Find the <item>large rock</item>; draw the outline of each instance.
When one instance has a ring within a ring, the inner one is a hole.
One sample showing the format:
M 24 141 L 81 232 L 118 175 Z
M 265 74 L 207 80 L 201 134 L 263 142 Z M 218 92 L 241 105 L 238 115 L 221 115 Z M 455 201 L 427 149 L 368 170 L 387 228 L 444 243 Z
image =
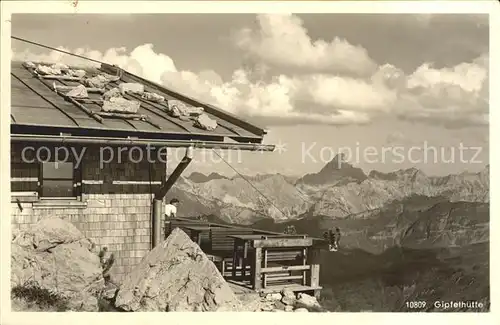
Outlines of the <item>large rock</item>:
M 307 312 L 309 311 L 305 308 L 298 308 L 293 311 L 295 312 Z
M 266 295 L 266 300 L 271 301 L 278 301 L 282 299 L 282 295 L 279 293 L 270 293 Z
M 294 305 L 296 301 L 296 297 L 293 291 L 290 290 L 285 288 L 286 289 L 283 289 L 281 293 L 283 297 L 281 301 L 283 303 L 286 305 Z
M 308 295 L 304 293 L 299 293 L 298 296 L 297 304 L 305 307 L 314 308 L 321 308 L 320 304 L 318 302 L 315 297 Z
M 41 252 L 46 251 L 61 244 L 66 244 L 86 240 L 82 233 L 73 225 L 67 221 L 57 218 L 47 218 L 41 220 L 27 231 L 21 232 L 14 238 L 13 242 L 18 245 L 33 250 Z M 87 240 L 86 243 L 91 245 L 90 241 Z
M 42 220 L 28 230 L 19 233 L 13 240 L 11 244 L 11 284 L 12 288 L 25 286 L 29 285 L 56 293 L 62 299 L 67 300 L 67 308 L 71 310 L 88 311 L 98 311 L 97 295 L 104 289 L 104 280 L 102 276 L 102 269 L 97 255 L 94 250 L 94 245 L 82 235 L 80 231 L 70 223 L 58 218 L 48 218 Z
M 235 311 L 241 308 L 239 301 L 216 267 L 196 244 L 180 229 L 176 227 L 165 241 L 156 247 L 147 255 L 141 261 L 124 280 L 116 297 L 115 306 L 126 311 Z

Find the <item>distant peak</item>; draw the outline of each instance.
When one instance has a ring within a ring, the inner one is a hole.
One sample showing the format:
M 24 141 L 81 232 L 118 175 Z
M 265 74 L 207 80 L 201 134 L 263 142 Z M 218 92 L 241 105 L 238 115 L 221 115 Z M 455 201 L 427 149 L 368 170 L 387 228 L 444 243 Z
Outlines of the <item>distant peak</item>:
M 367 178 L 362 169 L 355 167 L 347 161 L 344 153 L 338 154 L 330 161 L 317 173 L 311 174 L 307 174 L 297 181 L 298 184 L 303 183 L 311 185 L 323 185 L 327 184 L 338 185 L 354 182 L 360 183 Z
M 198 183 L 203 183 L 216 179 L 226 179 L 228 178 L 216 172 L 211 172 L 208 176 L 202 173 L 194 171 L 186 178 L 193 182 Z
M 341 153 L 336 155 L 333 159 L 326 164 L 324 168 L 333 169 L 342 169 L 353 168 L 353 165 L 348 162 L 345 156 L 345 154 Z

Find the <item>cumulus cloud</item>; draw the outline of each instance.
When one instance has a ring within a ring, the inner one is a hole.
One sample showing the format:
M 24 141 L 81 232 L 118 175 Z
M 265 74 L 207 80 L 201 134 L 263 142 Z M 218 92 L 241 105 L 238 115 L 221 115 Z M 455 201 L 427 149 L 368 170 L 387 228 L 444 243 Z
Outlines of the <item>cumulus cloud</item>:
M 389 63 L 378 65 L 371 59 L 363 48 L 349 44 L 346 40 L 335 39 L 331 42 L 311 40 L 300 19 L 291 15 L 258 15 L 260 24 L 257 30 L 241 30 L 239 46 L 255 57 L 235 71 L 226 81 L 214 70 L 198 71 L 179 70 L 172 59 L 167 54 L 157 53 L 152 44 L 144 44 L 129 51 L 125 48 L 110 48 L 103 53 L 90 49 L 60 49 L 111 64 L 116 64 L 128 71 L 246 118 L 250 117 L 262 121 L 268 125 L 276 123 L 322 123 L 339 125 L 369 123 L 375 118 L 393 116 L 414 121 L 437 123 L 451 127 L 488 124 L 488 78 L 489 64 L 488 55 L 483 55 L 472 61 L 438 69 L 429 63 L 424 63 L 410 74 Z M 26 50 L 19 52 L 13 50 L 13 59 L 50 62 L 63 62 L 70 65 L 88 65 L 93 63 L 54 51 L 36 54 Z M 303 67 L 304 71 L 289 74 L 273 73 L 272 66 L 281 64 Z
M 400 109 L 397 114 L 408 119 L 424 120 L 436 123 L 440 123 L 451 126 L 459 126 L 471 124 L 476 125 L 487 125 L 489 121 L 488 81 L 489 61 L 487 55 L 482 55 L 471 62 L 467 63 L 461 63 L 455 66 L 436 69 L 427 63 L 422 65 L 406 78 L 407 89 L 400 92 L 400 99 L 397 104 Z
M 375 62 L 369 57 L 367 52 L 363 47 L 350 44 L 347 40 L 336 37 L 330 41 L 320 40 L 313 41 L 305 28 L 301 19 L 291 14 L 281 14 L 267 15 L 257 15 L 259 30 L 247 28 L 240 30 L 234 37 L 237 46 L 249 54 L 274 65 L 287 66 L 327 71 L 348 72 L 362 75 L 372 72 L 376 67 Z

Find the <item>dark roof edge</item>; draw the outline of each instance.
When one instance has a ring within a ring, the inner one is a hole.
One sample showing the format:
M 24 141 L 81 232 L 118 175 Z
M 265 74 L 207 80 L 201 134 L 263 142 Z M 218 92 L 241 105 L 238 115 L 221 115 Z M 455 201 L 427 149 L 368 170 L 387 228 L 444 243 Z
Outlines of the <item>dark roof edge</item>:
M 60 135 L 61 136 L 45 135 L 11 135 L 11 142 L 26 142 L 51 143 L 70 144 L 68 143 L 85 144 L 116 145 L 131 146 L 135 146 L 170 147 L 190 147 L 202 149 L 242 150 L 247 151 L 266 151 L 270 152 L 274 151 L 275 147 L 274 145 L 266 145 L 251 143 L 229 143 L 213 141 L 171 140 L 149 139 L 139 139 L 88 137 L 80 137 Z
M 222 110 L 212 105 L 179 93 L 159 84 L 133 74 L 115 65 L 111 65 L 104 63 L 101 66 L 101 70 L 110 74 L 117 75 L 120 70 L 132 78 L 143 83 L 147 83 L 160 91 L 167 93 L 167 94 L 191 105 L 204 107 L 208 113 L 212 114 L 261 137 L 267 134 L 266 130 L 240 118 L 232 114 Z

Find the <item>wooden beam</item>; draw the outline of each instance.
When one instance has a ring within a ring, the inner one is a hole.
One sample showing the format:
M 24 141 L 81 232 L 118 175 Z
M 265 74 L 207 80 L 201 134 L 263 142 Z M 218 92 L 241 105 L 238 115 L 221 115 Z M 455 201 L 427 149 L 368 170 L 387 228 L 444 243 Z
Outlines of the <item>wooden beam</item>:
M 98 111 L 100 112 L 93 112 L 96 114 L 102 117 L 116 118 L 125 119 L 146 119 L 148 118 L 147 115 L 142 114 L 130 113 L 124 113 L 108 112 L 104 112 Z
M 72 103 L 83 111 L 91 117 L 100 123 L 104 122 L 103 121 L 102 117 L 97 115 L 96 113 L 90 110 L 73 98 L 65 95 L 60 92 L 56 90 L 55 91 L 55 92 L 67 100 Z
M 297 284 L 289 285 L 291 284 L 278 284 L 272 286 L 268 288 L 259 290 L 260 292 L 265 294 L 270 293 L 280 292 L 281 290 L 286 288 L 287 289 L 294 292 L 304 292 L 320 290 L 323 288 L 319 287 L 314 287 L 304 286 Z
M 287 266 L 269 267 L 265 267 L 261 269 L 261 272 L 264 273 L 270 273 L 286 271 L 297 271 L 310 270 L 311 266 L 309 265 L 294 265 L 292 266 Z
M 82 182 L 80 183 L 87 185 L 101 185 L 105 182 L 102 180 L 82 180 Z
M 162 200 L 181 175 L 183 171 L 187 168 L 193 157 L 193 147 L 189 147 L 186 151 L 186 155 L 185 156 L 176 168 L 172 173 L 165 183 L 159 190 L 156 194 L 155 197 L 156 200 Z
M 40 75 L 39 74 L 40 78 L 50 80 L 55 80 L 72 81 L 79 82 L 83 81 L 83 78 L 79 77 L 68 76 L 58 75 Z
M 293 280 L 302 279 L 302 275 L 288 275 L 286 276 L 276 276 L 274 277 L 270 276 L 266 279 L 269 281 L 276 281 L 289 280 Z M 265 286 L 264 287 L 265 289 Z
M 162 182 L 160 181 L 125 181 L 121 180 L 123 181 L 112 181 L 112 184 L 115 185 L 161 185 Z
M 267 239 L 253 240 L 253 247 L 256 248 L 272 247 L 276 248 L 283 247 L 307 247 L 312 246 L 313 240 L 310 238 L 271 238 Z
M 256 290 L 260 290 L 262 285 L 261 280 L 262 257 L 262 248 L 256 248 L 255 251 L 255 256 L 253 270 L 253 289 Z
M 39 178 L 37 177 L 11 177 L 11 182 L 38 182 L 39 180 Z
M 61 85 L 59 86 L 54 83 L 53 88 L 55 89 L 53 90 L 70 91 L 77 87 L 78 86 L 71 86 Z M 85 88 L 88 93 L 104 93 L 104 91 L 102 88 L 86 87 Z M 81 98 L 77 97 L 75 98 L 78 100 Z M 87 99 L 89 98 L 85 98 L 83 99 Z

